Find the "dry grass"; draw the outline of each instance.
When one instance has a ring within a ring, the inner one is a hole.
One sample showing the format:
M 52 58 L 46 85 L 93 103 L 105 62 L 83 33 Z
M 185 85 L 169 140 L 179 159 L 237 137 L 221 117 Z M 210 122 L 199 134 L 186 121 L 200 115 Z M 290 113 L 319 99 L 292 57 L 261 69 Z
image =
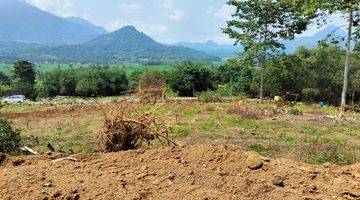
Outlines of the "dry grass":
M 135 105 L 130 103 L 117 104 L 117 106 L 110 114 L 104 113 L 104 129 L 100 135 L 100 143 L 104 150 L 108 152 L 115 152 L 125 150 L 135 149 L 140 148 L 145 144 L 150 145 L 154 139 L 158 139 L 162 143 L 172 144 L 176 145 L 175 143 L 168 139 L 169 134 L 172 132 L 170 128 L 166 126 L 162 119 L 154 115 L 154 110 L 148 112 L 138 111 Z
M 234 115 L 235 115 L 242 119 L 254 119 L 259 120 L 264 118 L 264 112 L 258 108 L 251 107 L 247 106 L 232 105 L 227 111 L 227 114 Z

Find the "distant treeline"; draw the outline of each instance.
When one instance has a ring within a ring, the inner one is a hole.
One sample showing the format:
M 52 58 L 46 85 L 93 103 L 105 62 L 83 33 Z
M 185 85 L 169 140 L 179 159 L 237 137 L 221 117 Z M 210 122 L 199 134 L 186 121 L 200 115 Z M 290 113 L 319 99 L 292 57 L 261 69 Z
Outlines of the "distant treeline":
M 33 99 L 37 98 L 54 97 L 59 95 L 66 96 L 92 97 L 121 95 L 125 91 L 136 88 L 140 79 L 146 77 L 146 73 L 160 73 L 169 89 L 180 96 L 193 96 L 206 91 L 215 95 L 228 96 L 243 95 L 253 98 L 259 96 L 259 69 L 254 61 L 245 56 L 241 56 L 216 67 L 206 66 L 200 63 L 184 62 L 175 66 L 173 71 L 153 72 L 146 70 L 136 71 L 127 76 L 121 68 L 113 67 L 101 67 L 97 66 L 71 69 L 57 69 L 47 72 L 37 72 L 36 77 L 30 73 L 33 68 L 31 64 L 23 61 L 15 64 L 13 73 L 9 75 L 0 72 L 1 90 L 2 95 L 11 94 L 24 94 Z M 270 98 L 274 96 L 281 96 L 287 93 L 298 94 L 299 100 L 308 101 L 323 101 L 338 105 L 340 101 L 343 72 L 342 68 L 344 61 L 345 51 L 334 45 L 322 44 L 318 48 L 310 50 L 300 47 L 294 55 L 278 55 L 269 61 L 265 69 L 265 95 Z M 348 94 L 352 102 L 360 102 L 360 54 L 356 50 L 352 55 L 352 59 Z M 34 77 L 28 78 L 29 74 Z

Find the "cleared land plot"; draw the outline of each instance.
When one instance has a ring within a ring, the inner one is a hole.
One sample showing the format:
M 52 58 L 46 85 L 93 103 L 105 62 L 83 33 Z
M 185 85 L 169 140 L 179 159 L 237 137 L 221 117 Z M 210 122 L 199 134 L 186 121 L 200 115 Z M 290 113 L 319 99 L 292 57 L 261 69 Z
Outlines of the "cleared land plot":
M 256 109 L 266 109 L 256 103 L 250 103 L 240 106 L 236 102 L 224 103 L 205 103 L 193 101 L 169 102 L 162 105 L 156 112 L 159 116 L 163 116 L 168 124 L 173 127 L 174 132 L 170 138 L 181 145 L 191 145 L 211 142 L 217 144 L 233 145 L 241 150 L 258 152 L 262 155 L 277 158 L 286 158 L 309 163 L 323 163 L 330 162 L 338 164 L 350 164 L 360 162 L 360 114 L 352 113 L 346 113 L 346 120 L 332 118 L 336 113 L 336 109 L 330 107 L 321 109 L 314 105 L 298 105 L 297 108 L 303 111 L 303 115 L 298 116 L 286 114 L 260 116 L 258 120 L 251 117 L 242 117 L 240 113 L 232 111 L 234 107 L 250 107 Z M 97 139 L 98 133 L 102 130 L 103 122 L 102 110 L 113 109 L 113 105 L 117 98 L 107 98 L 80 102 L 72 102 L 72 104 L 54 103 L 31 105 L 17 105 L 4 107 L 1 112 L 0 117 L 9 119 L 14 122 L 15 127 L 21 128 L 25 143 L 40 152 L 45 152 L 49 151 L 46 146 L 50 142 L 56 149 L 70 153 L 88 153 L 98 149 Z M 153 109 L 154 105 L 142 104 L 140 109 L 148 110 Z M 155 143 L 150 149 L 161 145 Z

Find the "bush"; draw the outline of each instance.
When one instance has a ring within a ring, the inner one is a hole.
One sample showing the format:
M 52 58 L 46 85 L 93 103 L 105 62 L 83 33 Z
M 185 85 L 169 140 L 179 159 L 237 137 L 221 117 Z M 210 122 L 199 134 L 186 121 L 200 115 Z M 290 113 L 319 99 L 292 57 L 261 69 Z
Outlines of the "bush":
M 205 92 L 202 92 L 197 94 L 198 99 L 203 102 L 207 103 L 212 102 L 222 102 L 222 98 L 220 94 L 218 92 L 214 91 L 209 91 Z
M 305 88 L 307 89 L 303 89 L 302 92 L 303 96 L 303 100 L 307 102 L 313 102 L 317 100 L 318 100 L 318 99 L 320 95 L 320 91 L 318 89 L 312 88 Z
M 289 114 L 293 115 L 297 115 L 298 116 L 303 115 L 303 111 L 299 110 L 301 109 L 295 108 L 290 108 L 288 112 Z
M 9 153 L 17 151 L 20 146 L 21 139 L 20 137 L 20 133 L 18 130 L 14 130 L 12 127 L 12 125 L 10 121 L 4 119 L 0 119 L 0 152 L 7 153 Z
M 214 75 L 210 68 L 202 65 L 201 63 L 183 62 L 177 66 L 175 70 L 170 75 L 169 80 L 169 84 L 172 89 L 176 92 L 178 92 L 180 96 L 186 96 L 191 97 L 195 95 L 196 93 L 210 90 L 214 88 Z

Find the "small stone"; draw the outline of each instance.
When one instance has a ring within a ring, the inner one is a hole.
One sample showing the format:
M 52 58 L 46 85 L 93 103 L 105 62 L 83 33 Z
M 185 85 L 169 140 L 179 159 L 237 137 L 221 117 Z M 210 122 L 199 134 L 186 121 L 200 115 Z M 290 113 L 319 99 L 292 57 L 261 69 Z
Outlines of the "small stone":
M 54 185 L 50 182 L 43 184 L 44 187 L 52 187 Z
M 79 200 L 80 199 L 80 195 L 79 194 L 75 194 L 73 198 L 73 200 Z
M 171 172 L 167 178 L 171 180 L 174 180 L 176 176 L 176 174 L 172 173 Z
M 223 144 L 221 144 L 220 147 L 221 150 L 227 150 L 228 149 L 227 145 Z
M 59 191 L 55 192 L 52 196 L 54 198 L 60 197 L 61 196 L 61 192 Z
M 262 158 L 261 160 L 260 157 L 256 156 L 252 156 L 254 155 L 250 156 L 249 156 L 246 161 L 247 166 L 251 169 L 254 170 L 256 170 L 262 168 L 263 164 Z
M 331 167 L 332 164 L 328 162 L 323 164 L 324 168 L 328 168 Z
M 275 186 L 281 187 L 285 187 L 284 181 L 281 179 L 278 178 L 274 180 L 273 183 Z
M 73 190 L 69 193 L 73 194 L 77 194 L 78 192 L 78 190 L 74 189 L 76 190 Z
M 22 159 L 18 159 L 12 162 L 13 166 L 19 166 L 25 162 L 26 161 Z

